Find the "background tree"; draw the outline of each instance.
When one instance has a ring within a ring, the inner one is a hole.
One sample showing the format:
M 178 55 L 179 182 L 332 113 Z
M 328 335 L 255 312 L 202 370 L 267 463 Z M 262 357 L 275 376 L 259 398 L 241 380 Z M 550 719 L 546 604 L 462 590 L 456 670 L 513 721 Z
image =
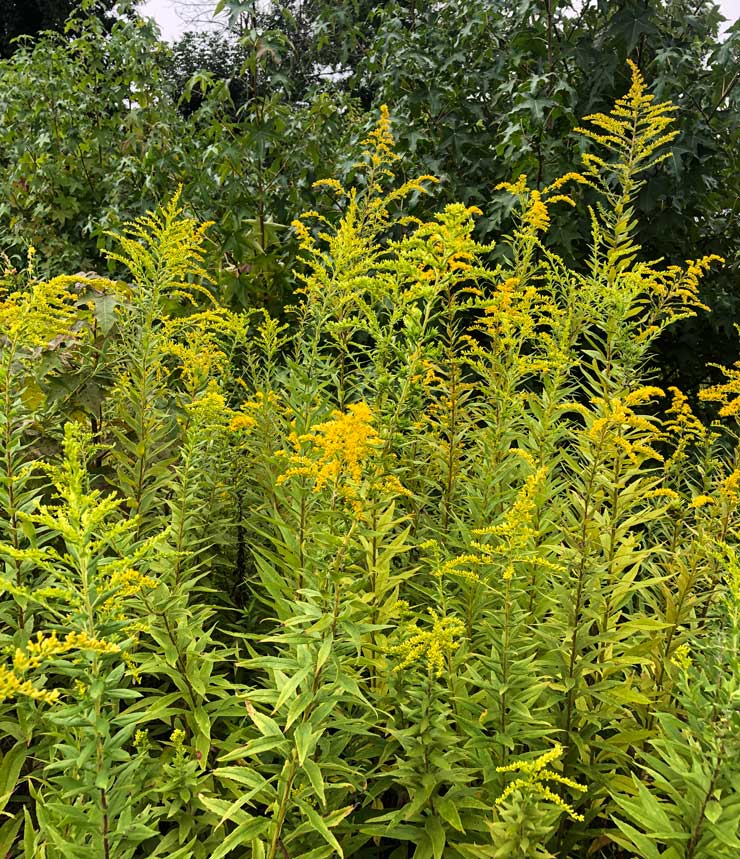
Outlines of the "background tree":
M 87 0 L 83 3 L 78 0 L 0 0 L 0 57 L 9 57 L 18 45 L 12 41 L 21 36 L 35 36 L 46 30 L 61 31 L 68 17 L 83 6 L 86 13 L 98 16 L 103 21 L 112 24 L 113 18 L 110 11 L 117 5 L 117 0 Z
M 310 185 L 343 159 L 351 161 L 349 139 L 357 131 L 351 106 L 318 94 L 308 102 L 292 104 L 268 83 L 274 59 L 271 53 L 234 45 L 234 60 L 245 58 L 230 80 L 203 69 L 185 86 L 194 103 L 182 113 L 177 108 L 177 62 L 149 22 L 121 19 L 108 31 L 95 16 L 73 22 L 65 34 L 47 33 L 0 64 L 0 248 L 21 269 L 29 244 L 39 249 L 36 264 L 40 273 L 104 268 L 101 252 L 110 245 L 108 231 L 151 208 L 182 184 L 186 201 L 202 220 L 213 220 L 209 263 L 226 298 L 237 305 L 267 304 L 277 310 L 288 297 L 287 286 L 295 256 L 295 244 L 288 224 L 315 196 Z
M 172 97 L 176 100 L 183 116 L 190 116 L 203 104 L 204 98 L 203 86 L 189 84 L 196 75 L 202 82 L 204 75 L 213 80 L 226 81 L 229 97 L 236 107 L 244 103 L 247 97 L 247 87 L 240 70 L 246 58 L 246 51 L 229 32 L 212 31 L 208 32 L 187 32 L 173 44 L 171 56 L 165 68 L 165 72 Z

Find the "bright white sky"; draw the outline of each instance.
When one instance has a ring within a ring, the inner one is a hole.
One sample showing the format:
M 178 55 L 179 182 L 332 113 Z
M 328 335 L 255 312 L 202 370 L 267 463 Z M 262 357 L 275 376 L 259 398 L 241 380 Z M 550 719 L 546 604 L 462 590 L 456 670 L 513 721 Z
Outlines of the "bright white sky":
M 207 28 L 217 1 L 201 0 L 146 0 L 138 7 L 142 15 L 152 17 L 156 20 L 160 27 L 164 39 L 168 41 L 174 41 L 188 29 L 194 30 Z M 719 0 L 719 4 L 725 17 L 731 23 L 740 18 L 740 0 Z

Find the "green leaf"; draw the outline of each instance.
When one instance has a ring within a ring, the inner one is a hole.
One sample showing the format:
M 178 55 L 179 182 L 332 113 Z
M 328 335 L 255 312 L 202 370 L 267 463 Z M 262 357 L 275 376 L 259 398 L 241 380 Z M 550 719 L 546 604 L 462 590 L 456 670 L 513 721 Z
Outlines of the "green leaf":
M 433 804 L 435 809 L 442 818 L 455 829 L 461 832 L 465 831 L 462 824 L 457 808 L 453 800 L 447 797 L 436 797 Z
M 118 297 L 112 294 L 92 295 L 89 299 L 94 304 L 94 314 L 98 328 L 103 335 L 108 335 L 117 322 L 116 308 L 120 302 Z
M 721 803 L 715 800 L 709 800 L 706 805 L 704 811 L 706 818 L 712 823 L 716 824 L 722 814 L 722 807 Z
M 0 811 L 5 808 L 16 787 L 18 778 L 28 753 L 26 743 L 17 743 L 0 759 Z
M 307 817 L 316 832 L 318 832 L 337 853 L 341 857 L 345 856 L 339 843 L 327 826 L 324 820 L 311 806 L 304 802 L 300 802 L 300 807 Z
M 294 693 L 300 684 L 308 677 L 311 672 L 310 666 L 296 672 L 287 682 L 283 684 L 273 710 L 273 713 L 277 713 L 281 708 Z
M 308 777 L 314 790 L 321 801 L 322 806 L 326 807 L 326 802 L 323 777 L 319 766 L 312 760 L 306 759 L 302 765 L 304 771 Z
M 311 730 L 310 722 L 303 722 L 294 730 L 294 741 L 298 756 L 299 765 L 303 766 L 305 759 L 312 753 L 317 741 L 318 735 Z
M 17 834 L 24 821 L 23 817 L 19 813 L 4 822 L 0 827 L 0 856 L 9 856 L 16 839 Z
M 258 817 L 241 823 L 224 839 L 216 850 L 211 854 L 210 859 L 222 859 L 226 856 L 233 850 L 243 847 L 264 833 L 269 828 L 270 822 L 268 818 L 262 817 Z
M 425 824 L 425 830 L 429 836 L 433 851 L 434 859 L 442 859 L 446 842 L 446 833 L 443 825 L 437 816 L 427 817 Z

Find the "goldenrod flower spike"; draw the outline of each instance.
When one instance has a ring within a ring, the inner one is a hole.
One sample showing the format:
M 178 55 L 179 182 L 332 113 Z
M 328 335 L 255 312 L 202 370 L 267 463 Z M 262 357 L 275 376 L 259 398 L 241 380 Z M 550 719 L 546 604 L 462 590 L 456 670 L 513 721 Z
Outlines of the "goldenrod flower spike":
M 42 663 L 46 661 L 74 650 L 80 650 L 99 653 L 117 653 L 121 650 L 117 645 L 88 636 L 85 632 L 69 632 L 61 641 L 55 632 L 47 635 L 39 632 L 36 637 L 29 642 L 25 650 L 16 649 L 13 661 L 15 671 L 24 671 L 40 667 Z
M 584 121 L 591 125 L 577 127 L 574 131 L 595 142 L 614 154 L 615 160 L 612 165 L 591 152 L 582 157 L 586 182 L 607 189 L 602 175 L 605 170 L 615 170 L 624 182 L 669 157 L 669 152 L 656 155 L 657 150 L 677 137 L 678 131 L 665 131 L 672 121 L 676 106 L 669 102 L 654 103 L 654 96 L 646 93 L 647 86 L 639 69 L 633 61 L 627 60 L 631 73 L 631 87 L 627 94 L 618 100 L 609 114 L 597 113 L 584 117 Z
M 52 704 L 58 700 L 59 696 L 58 690 L 46 690 L 35 687 L 31 681 L 21 679 L 15 672 L 0 663 L 0 703 L 18 697 L 25 697 L 45 703 Z
M 512 772 L 520 773 L 520 777 L 511 782 L 496 800 L 497 805 L 503 804 L 507 798 L 517 791 L 527 794 L 539 796 L 565 813 L 572 819 L 576 821 L 584 821 L 583 816 L 575 812 L 574 808 L 551 790 L 545 783 L 549 781 L 560 784 L 582 794 L 588 791 L 586 787 L 548 768 L 548 765 L 561 757 L 563 752 L 563 747 L 558 743 L 554 748 L 544 753 L 534 760 L 530 761 L 518 761 L 505 766 L 497 767 L 497 772 L 507 773 Z
M 394 476 L 383 473 L 377 464 L 367 467 L 371 460 L 376 459 L 382 442 L 374 426 L 375 418 L 367 403 L 361 402 L 349 406 L 346 412 L 334 410 L 329 421 L 318 424 L 312 428 L 312 432 L 301 435 L 292 432 L 288 439 L 295 450 L 288 458 L 289 468 L 276 479 L 279 486 L 293 477 L 302 476 L 313 480 L 313 492 L 318 493 L 329 484 L 340 495 L 349 500 L 356 498 L 363 482 L 368 488 L 380 489 L 392 495 L 407 494 L 406 490 Z
M 397 672 L 420 660 L 425 660 L 430 675 L 437 677 L 441 676 L 444 670 L 445 658 L 457 649 L 460 639 L 464 633 L 464 623 L 456 617 L 440 615 L 434 609 L 429 609 L 433 627 L 426 630 L 420 629 L 415 621 L 405 628 L 405 637 L 402 643 L 393 647 L 390 651 L 402 657 L 401 662 L 393 669 Z
M 395 142 L 391 130 L 390 112 L 387 105 L 383 104 L 380 108 L 380 117 L 374 129 L 363 142 L 367 149 L 364 154 L 375 168 L 401 159 L 394 151 Z
M 120 652 L 120 648 L 113 643 L 92 637 L 84 632 L 70 632 L 61 640 L 55 631 L 49 634 L 39 633 L 27 645 L 25 649 L 17 648 L 14 653 L 12 669 L 0 663 L 0 702 L 19 697 L 24 697 L 48 704 L 54 704 L 59 698 L 60 694 L 59 690 L 48 690 L 35 686 L 32 681 L 22 677 L 24 673 L 41 667 L 44 663 L 73 651 L 85 651 L 90 653 L 109 654 Z

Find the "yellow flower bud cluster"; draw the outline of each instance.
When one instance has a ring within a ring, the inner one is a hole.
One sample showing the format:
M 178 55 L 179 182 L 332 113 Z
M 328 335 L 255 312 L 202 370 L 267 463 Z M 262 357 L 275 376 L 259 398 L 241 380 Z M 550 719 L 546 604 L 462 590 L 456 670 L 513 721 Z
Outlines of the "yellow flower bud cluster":
M 25 697 L 45 703 L 52 704 L 59 699 L 59 690 L 46 690 L 37 688 L 31 681 L 22 679 L 13 671 L 6 666 L 0 664 L 0 703 L 19 697 Z
M 671 663 L 685 672 L 691 667 L 692 663 L 690 654 L 692 649 L 688 643 L 684 643 L 677 646 L 670 658 Z
M 153 589 L 157 587 L 157 581 L 153 578 L 142 573 L 132 568 L 127 568 L 121 571 L 117 571 L 110 577 L 109 586 L 117 590 L 116 597 L 126 597 L 133 596 L 147 589 Z
M 29 642 L 24 650 L 20 648 L 16 649 L 13 661 L 14 670 L 21 672 L 37 668 L 44 662 L 74 650 L 81 650 L 104 654 L 117 653 L 121 651 L 117 645 L 90 636 L 84 632 L 70 632 L 63 639 L 59 639 L 56 632 L 46 635 L 40 632 Z
M 27 645 L 25 649 L 17 648 L 13 658 L 13 668 L 0 663 L 0 702 L 23 696 L 47 704 L 54 704 L 59 698 L 60 694 L 59 690 L 47 690 L 36 686 L 29 680 L 22 678 L 23 673 L 39 668 L 43 663 L 73 651 L 84 651 L 105 654 L 117 653 L 121 650 L 114 644 L 93 637 L 84 632 L 72 632 L 60 639 L 55 631 L 48 635 L 40 632 Z
M 399 160 L 400 156 L 394 152 L 395 142 L 391 130 L 390 112 L 386 104 L 380 106 L 380 117 L 374 129 L 363 141 L 363 145 L 367 147 L 365 154 L 374 168 Z
M 501 523 L 472 531 L 475 536 L 493 536 L 497 538 L 496 542 L 487 544 L 477 539 L 471 543 L 474 552 L 458 556 L 440 565 L 437 572 L 439 576 L 450 574 L 472 580 L 480 580 L 481 574 L 469 568 L 502 567 L 501 580 L 509 583 L 513 578 L 518 564 L 527 564 L 555 572 L 562 572 L 562 567 L 544 556 L 532 545 L 537 532 L 533 524 L 537 508 L 536 496 L 547 475 L 547 467 L 541 467 L 528 475 L 513 504 L 506 512 Z
M 654 103 L 654 96 L 646 93 L 647 86 L 638 67 L 632 60 L 627 60 L 631 73 L 631 87 L 627 95 L 617 100 L 610 114 L 598 113 L 584 117 L 584 122 L 590 123 L 590 127 L 578 127 L 575 131 L 599 144 L 616 155 L 618 163 L 634 171 L 638 168 L 643 171 L 667 158 L 669 153 L 655 155 L 657 149 L 676 138 L 678 131 L 666 132 L 666 128 L 673 120 L 672 114 L 678 108 L 669 102 Z M 584 158 L 587 179 L 593 178 L 599 181 L 601 168 L 605 165 L 602 159 L 593 156 Z M 639 134 L 634 134 L 635 127 L 639 128 Z
M 672 396 L 671 404 L 666 410 L 666 419 L 663 423 L 666 441 L 675 446 L 674 452 L 666 462 L 667 468 L 681 464 L 686 458 L 688 449 L 697 442 L 702 442 L 708 439 L 709 435 L 708 430 L 702 422 L 694 413 L 685 394 L 676 387 L 672 386 L 668 389 Z
M 563 747 L 559 744 L 532 761 L 518 761 L 505 766 L 497 767 L 497 772 L 508 773 L 520 773 L 519 777 L 510 783 L 496 800 L 496 805 L 501 805 L 515 793 L 520 792 L 526 796 L 538 796 L 550 803 L 576 821 L 583 821 L 583 816 L 575 812 L 574 808 L 548 787 L 546 782 L 555 782 L 579 793 L 585 793 L 587 788 L 571 779 L 563 776 L 549 768 L 549 764 L 562 757 Z
M 166 320 L 164 331 L 165 336 L 164 351 L 176 359 L 179 365 L 180 375 L 187 390 L 193 395 L 215 380 L 220 379 L 228 363 L 225 341 L 239 334 L 239 323 L 235 316 L 220 308 L 213 308 L 185 316 Z
M 699 392 L 699 399 L 706 402 L 716 402 L 722 404 L 718 414 L 722 417 L 734 417 L 740 419 L 740 360 L 729 368 L 723 367 L 719 368 L 728 381 L 704 389 Z
M 62 275 L 47 281 L 34 284 L 30 289 L 9 294 L 0 301 L 0 329 L 6 342 L 23 350 L 51 347 L 60 335 L 80 340 L 86 330 L 75 324 L 79 319 L 79 311 L 76 304 L 79 297 L 72 289 L 78 284 L 92 285 L 97 289 L 113 289 L 112 282 L 104 278 L 88 278 L 78 275 Z
M 699 418 L 694 415 L 686 395 L 674 386 L 668 388 L 672 395 L 672 401 L 670 406 L 666 411 L 666 415 L 671 417 L 664 424 L 665 431 L 678 438 L 688 436 L 698 439 L 704 438 L 706 434 L 706 428 Z
M 235 415 L 231 420 L 228 427 L 230 432 L 247 432 L 256 426 L 256 421 L 254 417 L 241 413 Z
M 461 620 L 455 617 L 438 614 L 434 609 L 428 609 L 432 622 L 431 629 L 420 629 L 415 620 L 404 629 L 404 640 L 392 648 L 391 652 L 401 657 L 401 661 L 394 670 L 398 672 L 417 661 L 425 660 L 430 675 L 438 677 L 443 674 L 445 658 L 458 648 L 460 639 L 464 633 L 464 625 Z
M 728 476 L 722 480 L 719 488 L 720 496 L 733 503 L 737 503 L 740 490 L 740 469 L 735 468 Z
M 633 464 L 638 465 L 646 459 L 655 459 L 662 462 L 664 457 L 652 446 L 663 439 L 663 434 L 657 425 L 657 418 L 636 413 L 632 407 L 649 403 L 653 398 L 664 396 L 664 392 L 659 388 L 652 386 L 644 386 L 622 397 L 614 397 L 608 398 L 596 397 L 592 399 L 592 403 L 599 408 L 601 414 L 592 423 L 587 433 L 591 441 L 605 449 L 611 448 L 616 455 L 620 452 L 626 453 Z
M 257 426 L 259 417 L 269 415 L 272 410 L 280 409 L 280 399 L 274 391 L 270 390 L 265 393 L 261 391 L 257 391 L 252 399 L 245 401 L 241 406 L 241 410 L 233 415 L 228 427 L 230 432 L 247 434 Z
M 217 431 L 226 427 L 232 412 L 227 406 L 225 398 L 219 389 L 217 383 L 211 382 L 201 394 L 195 397 L 185 406 L 186 413 L 199 425 Z
M 568 181 L 575 181 L 581 184 L 587 182 L 581 174 L 570 172 L 558 179 L 542 191 L 528 187 L 526 174 L 521 174 L 515 183 L 503 182 L 496 185 L 495 190 L 504 190 L 520 199 L 523 209 L 521 220 L 524 229 L 529 228 L 530 235 L 540 232 L 545 233 L 549 229 L 550 221 L 549 206 L 558 202 L 564 202 L 575 208 L 576 203 L 569 195 L 552 193 L 562 188 Z

